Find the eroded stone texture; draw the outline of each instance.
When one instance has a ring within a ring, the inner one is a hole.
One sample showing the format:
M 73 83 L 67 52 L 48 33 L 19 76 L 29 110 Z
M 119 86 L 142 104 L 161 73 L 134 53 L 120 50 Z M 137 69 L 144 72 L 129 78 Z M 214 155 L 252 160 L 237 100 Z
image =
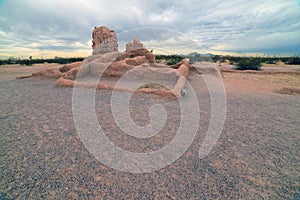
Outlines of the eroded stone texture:
M 79 75 L 80 77 L 88 72 L 90 75 L 97 76 L 101 75 L 106 76 L 115 76 L 120 77 L 128 71 L 136 66 L 144 64 L 155 63 L 155 55 L 150 52 L 146 49 L 139 49 L 133 51 L 124 53 L 116 52 L 111 52 L 103 54 L 96 55 L 86 58 L 83 62 L 80 68 Z M 85 72 L 81 74 L 82 69 Z
M 143 43 L 141 43 L 136 37 L 135 39 L 134 37 L 133 42 L 128 42 L 126 45 L 126 52 L 129 52 L 135 50 L 144 48 Z
M 102 53 L 118 51 L 118 47 L 117 38 L 115 31 L 108 28 L 104 26 L 100 26 L 102 27 L 94 27 L 94 29 L 92 33 L 92 41 L 93 55 L 96 55 Z
M 41 71 L 32 73 L 32 76 L 36 76 L 48 78 L 54 78 L 56 79 L 61 77 L 63 73 L 58 70 L 60 69 L 48 69 Z

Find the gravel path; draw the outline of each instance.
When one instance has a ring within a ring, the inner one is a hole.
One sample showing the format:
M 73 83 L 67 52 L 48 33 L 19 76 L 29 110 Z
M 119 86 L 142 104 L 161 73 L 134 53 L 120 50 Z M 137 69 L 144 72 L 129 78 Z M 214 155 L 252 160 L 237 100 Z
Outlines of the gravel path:
M 231 92 L 227 94 L 227 116 L 223 132 L 217 144 L 211 153 L 203 159 L 198 159 L 198 152 L 208 127 L 210 116 L 210 110 L 209 95 L 203 83 L 196 78 L 191 82 L 198 90 L 198 94 L 201 113 L 198 132 L 192 145 L 182 157 L 172 164 L 156 172 L 141 174 L 132 174 L 114 170 L 100 163 L 85 148 L 77 134 L 72 116 L 72 88 L 55 88 L 53 80 L 26 79 L 22 80 L 0 80 L 0 122 L 1 153 L 0 164 L 0 199 L 183 199 L 294 199 L 299 198 L 300 190 L 300 131 L 300 97 L 276 94 L 264 94 Z M 178 102 L 157 96 L 146 94 L 135 94 L 131 100 L 132 118 L 140 125 L 148 123 L 148 107 L 154 103 L 160 103 L 164 105 L 168 113 L 167 123 L 161 133 L 150 139 L 137 139 L 125 135 L 116 126 L 110 111 L 110 91 L 99 91 L 96 95 L 96 109 L 100 123 L 107 135 L 114 143 L 127 150 L 139 152 L 145 152 L 157 150 L 169 142 L 173 138 L 178 127 L 179 120 Z

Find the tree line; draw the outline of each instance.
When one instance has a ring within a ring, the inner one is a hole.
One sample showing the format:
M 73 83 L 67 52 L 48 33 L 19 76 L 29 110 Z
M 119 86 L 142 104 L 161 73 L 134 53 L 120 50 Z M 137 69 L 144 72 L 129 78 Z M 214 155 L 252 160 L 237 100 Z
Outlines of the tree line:
M 31 55 L 29 58 L 30 59 L 23 59 L 11 57 L 7 59 L 4 59 L 0 60 L 0 65 L 18 64 L 23 65 L 29 65 L 38 64 L 51 63 L 66 64 L 75 62 L 84 60 L 84 58 L 82 57 L 75 57 L 67 58 L 59 57 L 44 59 L 43 58 L 39 59 L 32 59 Z

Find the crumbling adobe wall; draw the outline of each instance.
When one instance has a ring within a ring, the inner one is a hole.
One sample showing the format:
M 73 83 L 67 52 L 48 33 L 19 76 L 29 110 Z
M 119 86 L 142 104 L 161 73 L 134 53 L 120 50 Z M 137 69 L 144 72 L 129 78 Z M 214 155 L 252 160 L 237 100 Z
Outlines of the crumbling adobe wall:
M 118 51 L 118 46 L 117 37 L 115 31 L 108 28 L 104 26 L 100 26 L 102 27 L 94 27 L 94 29 L 92 33 L 92 41 L 93 55 L 98 55 L 96 54 L 102 53 Z
M 139 93 L 152 93 L 175 99 L 182 96 L 187 77 L 189 74 L 191 67 L 188 58 L 179 63 L 171 67 L 156 63 L 155 55 L 142 46 L 144 45 L 137 40 L 139 39 L 134 39 L 133 43 L 128 43 L 126 52 L 122 53 L 118 51 L 117 37 L 114 31 L 103 26 L 101 27 L 95 27 L 92 34 L 93 40 L 93 55 L 88 57 L 83 61 L 64 65 L 58 68 L 46 70 L 32 74 L 32 76 L 38 76 L 57 79 L 56 86 L 61 87 L 74 87 L 74 85 L 81 87 L 115 90 Z M 145 84 L 158 82 L 162 81 L 162 85 L 166 85 L 166 88 L 142 87 L 137 89 L 130 86 L 125 87 L 121 86 L 110 85 L 104 82 L 78 82 L 77 78 L 85 78 L 90 76 L 101 77 L 127 77 L 128 80 L 134 83 Z
M 128 42 L 126 45 L 126 52 L 129 52 L 135 50 L 144 48 L 143 43 L 140 42 L 137 38 L 133 38 L 133 42 Z

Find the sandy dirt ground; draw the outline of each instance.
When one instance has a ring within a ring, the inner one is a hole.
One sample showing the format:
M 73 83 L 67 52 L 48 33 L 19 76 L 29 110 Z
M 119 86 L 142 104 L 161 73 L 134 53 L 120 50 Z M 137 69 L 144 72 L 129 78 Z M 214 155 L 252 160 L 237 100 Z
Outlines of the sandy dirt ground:
M 62 65 L 56 64 L 35 64 L 31 66 L 13 65 L 4 65 L 0 66 L 0 79 L 3 80 L 14 79 L 18 76 L 23 76 L 30 75 L 34 72 L 41 71 L 46 69 L 57 68 Z
M 192 74 L 190 82 L 196 92 L 200 108 L 200 120 L 194 141 L 189 148 L 178 160 L 162 169 L 150 173 L 134 174 L 115 170 L 103 164 L 93 157 L 81 141 L 74 124 L 72 108 L 72 88 L 63 88 L 55 87 L 54 80 L 34 78 L 15 80 L 15 75 L 30 75 L 31 70 L 39 70 L 54 66 L 42 66 L 22 67 L 18 66 L 8 67 L 0 67 L 0 148 L 0 199 L 193 199 L 300 199 L 300 153 L 300 103 L 300 95 L 279 94 L 273 91 L 285 87 L 299 87 L 299 75 L 281 73 L 269 74 L 253 74 L 230 72 L 223 73 L 223 79 L 226 90 L 227 108 L 225 123 L 220 138 L 212 151 L 204 159 L 199 159 L 198 153 L 210 123 L 211 111 L 210 95 L 200 74 Z M 126 150 L 136 152 L 148 152 L 160 149 L 171 141 L 179 128 L 180 116 L 179 105 L 177 101 L 150 94 L 134 94 L 130 101 L 131 118 L 139 125 L 145 125 L 149 123 L 148 109 L 154 104 L 160 104 L 164 106 L 168 116 L 165 126 L 158 134 L 148 139 L 139 139 L 126 135 L 117 125 L 112 115 L 111 106 L 112 91 L 101 90 L 95 93 L 96 102 L 95 109 L 99 123 L 110 140 L 115 144 Z M 190 97 L 188 90 L 186 98 Z
M 300 66 L 296 65 L 286 65 L 264 64 L 261 71 L 249 71 L 251 72 L 232 70 L 235 66 L 231 65 L 222 64 L 219 68 L 222 72 L 223 81 L 226 87 L 227 92 L 253 92 L 264 93 L 277 92 L 283 88 L 295 88 L 300 91 Z M 41 71 L 46 69 L 57 68 L 62 65 L 56 64 L 37 64 L 32 66 L 8 65 L 0 66 L 0 80 L 14 79 L 18 76 L 23 76 L 30 75 L 34 72 Z M 215 64 L 208 64 L 209 66 Z
M 241 92 L 248 93 L 246 92 L 266 93 L 270 93 L 277 92 L 283 88 L 291 88 L 300 89 L 300 75 L 292 74 L 255 74 L 235 73 L 223 73 L 224 82 L 226 87 L 226 92 Z
M 299 94 L 300 90 L 300 66 L 287 65 L 281 66 L 283 65 L 264 65 L 261 71 L 245 71 L 231 70 L 235 67 L 231 65 L 224 65 L 219 68 L 224 72 L 222 72 L 224 83 L 226 87 L 226 92 L 239 92 L 246 93 L 250 92 L 261 93 L 276 93 L 280 92 L 283 88 L 289 88 L 295 91 L 295 94 Z

